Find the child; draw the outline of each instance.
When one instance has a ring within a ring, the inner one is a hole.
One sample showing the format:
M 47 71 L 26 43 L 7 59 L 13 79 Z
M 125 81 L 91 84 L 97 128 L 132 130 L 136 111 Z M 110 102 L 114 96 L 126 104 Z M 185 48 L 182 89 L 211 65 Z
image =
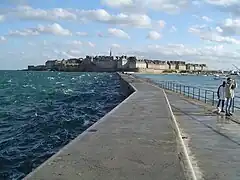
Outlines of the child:
M 224 80 L 223 82 L 218 88 L 217 95 L 219 100 L 218 103 L 217 107 L 218 111 L 218 113 L 223 112 L 224 112 L 224 105 L 226 97 L 225 92 L 226 92 L 225 87 L 226 89 L 226 83 Z M 220 105 L 221 103 L 221 107 L 220 109 Z

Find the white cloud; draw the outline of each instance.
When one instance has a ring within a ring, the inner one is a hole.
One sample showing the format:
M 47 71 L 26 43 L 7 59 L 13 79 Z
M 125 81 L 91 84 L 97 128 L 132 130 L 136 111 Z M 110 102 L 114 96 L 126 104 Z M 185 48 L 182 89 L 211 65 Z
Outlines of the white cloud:
M 177 30 L 177 28 L 173 25 L 172 27 L 171 25 L 170 32 L 176 32 Z
M 119 48 L 122 47 L 118 44 L 112 44 L 111 47 L 114 48 Z
M 73 34 L 67 29 L 65 29 L 60 25 L 56 23 L 53 24 L 45 26 L 43 25 L 39 25 L 35 28 L 31 28 L 25 29 L 21 31 L 18 30 L 14 31 L 10 31 L 8 35 L 11 36 L 30 36 L 44 34 L 50 34 L 62 36 L 68 36 Z
M 157 40 L 161 38 L 161 36 L 158 32 L 154 31 L 150 31 L 147 37 L 148 38 L 152 40 Z
M 73 56 L 77 56 L 80 57 L 78 56 L 83 54 L 80 50 L 74 49 L 70 50 L 69 49 L 68 53 Z
M 112 36 L 125 39 L 130 39 L 130 37 L 127 33 L 120 29 L 113 28 L 109 28 L 108 31 L 108 33 Z
M 73 40 L 73 41 L 68 42 L 69 45 L 80 46 L 83 44 L 81 41 L 77 40 Z
M 222 35 L 221 30 L 223 30 L 219 27 L 217 27 L 214 29 L 210 28 L 205 25 L 201 26 L 196 25 L 194 26 L 189 28 L 189 32 L 199 35 L 201 39 L 209 41 L 221 43 L 234 44 L 240 44 L 240 41 L 232 37 L 224 36 Z
M 37 30 L 33 29 L 25 29 L 21 31 L 18 30 L 14 31 L 11 30 L 8 35 L 11 36 L 28 36 L 39 35 L 39 32 Z
M 200 16 L 193 14 L 192 16 L 199 20 L 199 19 L 202 20 L 206 21 L 207 22 L 212 22 L 213 21 L 210 17 L 206 16 Z
M 60 25 L 56 23 L 53 24 L 45 26 L 41 25 L 39 25 L 37 29 L 40 32 L 50 34 L 56 35 L 67 36 L 71 35 L 73 34 L 69 31 L 71 30 L 65 29 Z
M 240 16 L 240 5 L 239 0 L 204 0 L 205 2 L 205 3 L 215 6 L 220 10 L 224 12 L 229 12 L 235 15 Z
M 240 0 L 205 0 L 205 2 L 210 4 L 223 6 L 227 6 L 234 5 L 240 2 L 238 1 Z
M 129 14 L 121 13 L 116 15 L 112 15 L 107 12 L 106 10 L 102 9 L 98 9 L 96 10 L 79 10 L 77 11 L 80 19 L 85 22 L 88 21 L 95 21 L 103 23 L 110 24 L 124 25 L 138 27 L 148 28 L 151 27 L 151 20 L 149 16 L 145 14 Z
M 28 6 L 24 5 L 26 6 L 18 6 L 14 8 L 9 8 L 6 10 L 2 12 L 1 16 L 4 16 L 4 19 L 8 19 L 15 20 L 13 19 L 24 20 L 29 20 L 48 21 L 57 22 L 55 21 L 68 20 L 81 22 L 94 21 L 109 24 L 126 25 L 130 26 L 147 28 L 151 27 L 151 19 L 147 14 L 143 13 L 135 12 L 137 13 L 127 13 L 111 14 L 104 9 L 85 10 L 77 9 L 68 9 L 58 8 L 50 9 L 44 10 L 46 9 L 35 8 Z
M 8 18 L 15 18 L 23 20 L 42 20 L 49 21 L 68 20 L 76 20 L 77 18 L 76 14 L 73 13 L 65 9 L 60 8 L 56 8 L 47 10 L 39 9 L 35 9 L 29 6 L 25 6 L 27 5 L 23 6 L 19 6 L 10 10 L 7 14 L 6 14 Z
M 88 36 L 88 33 L 86 32 L 76 32 L 76 35 L 79 36 Z
M 0 15 L 0 23 L 4 21 L 5 20 L 5 16 L 4 15 Z
M 212 19 L 206 16 L 202 16 L 201 18 L 206 21 L 209 22 L 213 21 L 212 20 Z
M 222 34 L 227 35 L 233 36 L 238 35 L 240 35 L 240 19 L 231 19 L 229 18 L 225 20 L 224 21 L 220 26 L 219 28 L 222 30 Z
M 144 48 L 144 50 L 132 51 L 133 54 L 147 58 L 163 60 L 182 60 L 190 62 L 201 63 L 206 63 L 215 69 L 217 65 L 225 63 L 225 67 L 227 66 L 226 61 L 227 59 L 230 65 L 228 66 L 233 66 L 230 64 L 236 64 L 238 61 L 240 57 L 240 52 L 234 50 L 230 48 L 230 49 L 223 47 L 223 45 L 217 46 L 208 46 L 199 48 L 195 48 L 191 47 L 181 44 L 169 44 L 167 45 L 149 45 L 148 48 Z
M 102 3 L 106 5 L 111 7 L 118 8 L 130 6 L 134 5 L 133 4 L 133 0 L 102 0 Z
M 143 12 L 149 9 L 163 12 L 168 13 L 177 13 L 181 11 L 181 9 L 183 9 L 187 7 L 191 3 L 187 0 L 174 0 L 176 1 L 170 0 L 102 0 L 102 2 L 103 4 L 112 8 L 118 8 L 124 11 L 131 12 Z
M 211 22 L 214 21 L 210 18 L 206 16 L 205 16 L 191 15 L 194 17 L 199 20 L 203 20 L 207 22 Z
M 72 49 L 63 51 L 63 50 L 54 49 L 52 52 L 53 53 L 47 54 L 46 55 L 47 57 L 51 57 L 51 59 L 64 59 L 62 58 L 66 59 L 73 58 L 78 58 L 82 56 L 83 56 L 83 52 L 79 51 L 81 50 L 76 49 Z
M 0 36 L 0 41 L 6 41 L 6 38 L 4 36 Z
M 93 48 L 97 45 L 91 42 L 86 43 L 91 47 Z

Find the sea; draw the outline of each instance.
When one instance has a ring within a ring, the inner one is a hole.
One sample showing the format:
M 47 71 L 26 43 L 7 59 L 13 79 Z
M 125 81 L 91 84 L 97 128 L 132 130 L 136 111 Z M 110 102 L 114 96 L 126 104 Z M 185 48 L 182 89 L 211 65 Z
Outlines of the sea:
M 0 71 L 0 180 L 20 180 L 51 156 L 70 141 L 80 134 L 90 126 L 97 121 L 127 97 L 121 92 L 119 76 L 115 73 L 75 73 L 53 72 L 35 72 L 13 71 Z

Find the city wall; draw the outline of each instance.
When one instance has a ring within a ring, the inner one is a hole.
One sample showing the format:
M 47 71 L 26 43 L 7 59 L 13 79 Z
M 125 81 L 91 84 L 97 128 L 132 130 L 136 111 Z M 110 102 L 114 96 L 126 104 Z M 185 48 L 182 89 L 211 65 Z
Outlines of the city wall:
M 87 55 L 86 58 L 71 59 L 65 60 L 50 60 L 45 63 L 45 65 L 35 66 L 28 66 L 28 70 L 37 71 L 44 71 L 48 70 L 53 71 L 78 71 L 83 72 L 87 71 L 92 72 L 90 71 L 105 72 L 128 71 L 157 73 L 161 73 L 168 70 L 171 71 L 179 71 L 177 72 L 184 71 L 203 71 L 207 69 L 207 66 L 204 64 L 187 64 L 183 61 L 164 61 L 158 60 L 138 59 L 134 56 L 130 57 L 124 56 L 119 57 L 107 56 L 98 56 L 92 57 Z

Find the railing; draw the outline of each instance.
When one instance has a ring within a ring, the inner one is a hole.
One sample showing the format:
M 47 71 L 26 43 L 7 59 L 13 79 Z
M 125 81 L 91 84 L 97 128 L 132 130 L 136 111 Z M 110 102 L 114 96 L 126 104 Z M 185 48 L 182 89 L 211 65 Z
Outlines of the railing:
M 200 100 L 198 101 L 202 101 L 207 104 L 211 104 L 213 106 L 217 105 L 218 101 L 217 94 L 217 92 L 211 90 L 198 88 L 199 87 L 190 86 L 174 82 L 170 81 L 161 81 L 160 83 L 160 87 L 165 89 L 170 90 L 174 92 L 182 94 L 190 98 Z M 232 103 L 232 112 L 234 112 L 236 110 L 240 110 L 240 107 L 235 105 L 235 103 L 240 103 L 240 97 L 236 96 L 235 96 Z

